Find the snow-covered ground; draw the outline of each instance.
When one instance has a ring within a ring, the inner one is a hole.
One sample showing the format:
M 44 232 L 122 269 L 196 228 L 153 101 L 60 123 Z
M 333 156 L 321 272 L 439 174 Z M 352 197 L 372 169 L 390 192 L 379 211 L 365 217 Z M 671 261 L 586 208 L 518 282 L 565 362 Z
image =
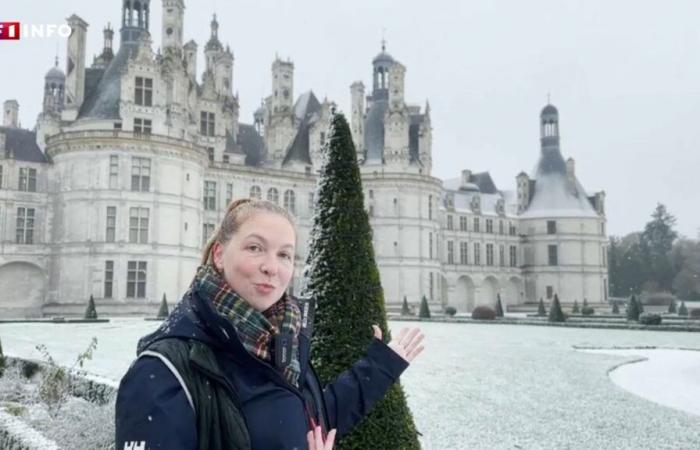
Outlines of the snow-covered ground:
M 425 449 L 700 449 L 700 416 L 649 401 L 617 385 L 608 374 L 611 368 L 646 355 L 638 350 L 629 354 L 581 352 L 574 347 L 599 348 L 627 347 L 700 348 L 700 334 L 692 333 L 521 326 L 442 323 L 422 323 L 427 349 L 401 379 Z M 23 357 L 40 358 L 33 346 L 43 342 L 58 361 L 68 364 L 88 345 L 92 336 L 99 337 L 94 359 L 86 364 L 87 371 L 118 381 L 134 357 L 137 339 L 157 327 L 159 323 L 133 319 L 116 319 L 107 324 L 0 324 L 0 336 L 6 353 Z M 629 374 L 635 385 L 647 390 L 671 392 L 679 388 L 679 380 L 700 380 L 698 363 L 689 362 L 665 376 L 657 370 Z M 633 364 L 622 366 L 610 374 L 614 379 L 624 368 L 643 367 Z M 395 322 L 389 324 L 394 331 L 413 323 Z M 680 358 L 676 357 L 664 364 L 676 364 Z

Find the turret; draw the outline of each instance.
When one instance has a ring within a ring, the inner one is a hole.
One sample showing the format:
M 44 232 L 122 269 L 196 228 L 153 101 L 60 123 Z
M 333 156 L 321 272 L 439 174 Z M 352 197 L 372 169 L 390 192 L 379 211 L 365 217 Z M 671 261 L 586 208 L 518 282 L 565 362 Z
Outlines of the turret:
M 162 45 L 163 53 L 174 52 L 180 54 L 183 44 L 183 21 L 185 7 L 184 0 L 163 0 L 162 6 L 163 10 L 162 17 Z
M 3 126 L 8 127 L 14 128 L 18 128 L 19 124 L 19 103 L 15 99 L 4 101 L 3 110 Z
M 351 120 L 352 134 L 356 149 L 358 159 L 362 159 L 364 154 L 364 105 L 365 89 L 364 84 L 360 81 L 356 81 L 351 86 L 351 101 L 352 115 Z

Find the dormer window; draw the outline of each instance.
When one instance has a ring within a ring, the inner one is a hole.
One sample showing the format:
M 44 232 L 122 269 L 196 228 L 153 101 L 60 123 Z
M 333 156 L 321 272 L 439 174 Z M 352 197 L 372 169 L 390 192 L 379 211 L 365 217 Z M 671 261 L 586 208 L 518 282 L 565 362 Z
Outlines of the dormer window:
M 135 104 L 141 106 L 152 106 L 153 93 L 153 78 L 135 77 Z

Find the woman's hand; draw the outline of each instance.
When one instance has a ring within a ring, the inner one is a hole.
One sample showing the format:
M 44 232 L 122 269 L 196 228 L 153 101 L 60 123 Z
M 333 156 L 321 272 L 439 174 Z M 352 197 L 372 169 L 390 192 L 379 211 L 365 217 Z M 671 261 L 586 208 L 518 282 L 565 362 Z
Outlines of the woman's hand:
M 332 450 L 336 433 L 336 429 L 332 429 L 327 435 L 325 443 L 323 441 L 322 431 L 320 426 L 316 426 L 313 431 L 310 430 L 307 434 L 307 441 L 309 446 L 309 450 Z
M 408 328 L 403 328 L 396 337 L 393 338 L 388 344 L 389 347 L 400 356 L 409 363 L 423 351 L 424 347 L 420 344 L 424 338 L 424 336 L 419 328 L 413 328 L 409 330 Z M 374 337 L 380 340 L 382 339 L 382 331 L 378 325 L 373 325 Z

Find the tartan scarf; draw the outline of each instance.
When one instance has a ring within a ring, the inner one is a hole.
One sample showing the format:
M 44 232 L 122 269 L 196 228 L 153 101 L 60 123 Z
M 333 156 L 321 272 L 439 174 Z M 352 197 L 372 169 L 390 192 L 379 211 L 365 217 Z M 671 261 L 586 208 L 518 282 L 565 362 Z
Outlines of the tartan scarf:
M 291 363 L 283 368 L 277 368 L 289 383 L 297 387 L 300 374 L 300 367 L 298 349 L 298 337 L 301 325 L 301 314 L 298 305 L 285 293 L 280 300 L 262 313 L 256 310 L 244 299 L 234 291 L 218 271 L 211 265 L 204 265 L 199 267 L 192 283 L 191 287 L 204 298 L 211 301 L 219 315 L 230 321 L 237 333 L 239 340 L 247 351 L 254 356 L 275 366 L 272 355 L 274 338 L 278 334 L 283 333 L 292 334 L 293 338 Z

